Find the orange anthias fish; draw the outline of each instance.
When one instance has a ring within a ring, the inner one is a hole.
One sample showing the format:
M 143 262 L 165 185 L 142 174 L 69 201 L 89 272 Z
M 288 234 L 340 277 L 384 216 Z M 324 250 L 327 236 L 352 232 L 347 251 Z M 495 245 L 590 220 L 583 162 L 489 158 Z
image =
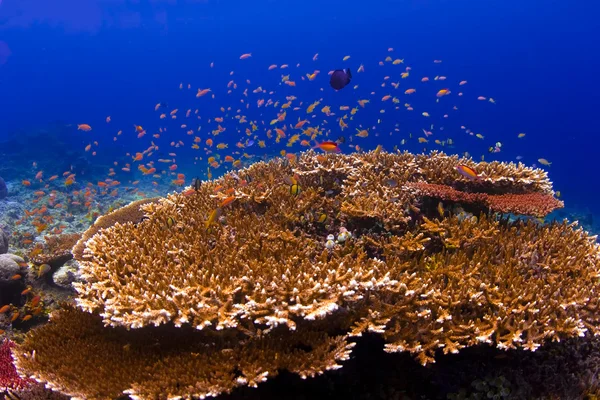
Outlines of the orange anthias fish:
M 460 164 L 456 166 L 456 170 L 463 176 L 471 180 L 477 180 L 481 179 L 475 169 L 472 168 L 468 166 L 461 164 Z
M 312 148 L 314 149 L 318 148 L 326 152 L 331 152 L 340 153 L 341 149 L 339 148 L 338 143 L 331 141 L 325 141 L 320 143 L 316 143 L 316 145 Z

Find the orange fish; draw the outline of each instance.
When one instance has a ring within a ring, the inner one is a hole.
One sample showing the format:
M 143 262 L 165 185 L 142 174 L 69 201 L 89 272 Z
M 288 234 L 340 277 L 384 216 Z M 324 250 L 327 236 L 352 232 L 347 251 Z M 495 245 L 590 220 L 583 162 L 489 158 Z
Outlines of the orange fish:
M 468 166 L 461 164 L 460 164 L 456 166 L 456 170 L 463 176 L 471 180 L 476 180 L 481 179 L 475 169 L 472 168 Z
M 330 141 L 323 141 L 325 142 L 318 143 L 312 148 L 314 149 L 318 148 L 324 151 L 329 153 L 330 152 L 340 153 L 342 151 L 341 150 L 336 142 Z
M 241 60 L 245 59 L 250 58 L 252 54 L 250 53 L 244 53 L 246 54 L 242 54 L 240 57 L 240 59 L 243 59 Z
M 237 197 L 233 195 L 226 198 L 220 203 L 219 207 L 224 207 L 232 203 L 236 198 Z
M 37 295 L 33 297 L 30 303 L 30 304 L 32 308 L 36 307 L 39 303 L 41 299 L 41 296 L 39 295 Z
M 92 129 L 90 125 L 86 124 L 77 124 L 78 130 L 86 131 L 91 131 Z

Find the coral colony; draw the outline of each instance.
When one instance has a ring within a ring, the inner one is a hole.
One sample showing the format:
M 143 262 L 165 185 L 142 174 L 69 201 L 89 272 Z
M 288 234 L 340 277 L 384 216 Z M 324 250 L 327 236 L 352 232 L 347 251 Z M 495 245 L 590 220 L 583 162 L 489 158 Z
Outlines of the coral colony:
M 594 238 L 568 222 L 541 224 L 536 219 L 563 205 L 556 199 L 546 172 L 511 163 L 479 163 L 436 152 L 426 155 L 377 151 L 367 153 L 318 155 L 310 150 L 293 162 L 283 159 L 261 162 L 167 196 L 135 202 L 102 217 L 80 238 L 72 253 L 80 265 L 83 280 L 76 283 L 76 306 L 65 305 L 52 313 L 49 323 L 29 332 L 13 352 L 19 372 L 67 395 L 89 399 L 116 398 L 125 394 L 143 399 L 216 396 L 242 386 L 256 386 L 284 369 L 305 378 L 343 367 L 356 347 L 356 338 L 368 333 L 381 336 L 386 352 L 407 352 L 422 365 L 430 365 L 445 354 L 461 352 L 479 345 L 534 351 L 549 342 L 599 333 L 600 250 Z M 458 173 L 457 164 L 477 171 L 477 180 Z

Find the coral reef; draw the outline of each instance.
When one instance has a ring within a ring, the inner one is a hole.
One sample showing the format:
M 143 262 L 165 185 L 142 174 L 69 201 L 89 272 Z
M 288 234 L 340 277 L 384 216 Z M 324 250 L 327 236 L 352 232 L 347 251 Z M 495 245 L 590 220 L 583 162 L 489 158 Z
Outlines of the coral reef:
M 45 241 L 44 245 L 34 247 L 29 253 L 29 257 L 35 265 L 48 264 L 52 267 L 58 267 L 73 258 L 71 251 L 73 247 L 82 236 L 79 234 L 60 234 L 62 235 L 45 236 Z
M 83 282 L 76 283 L 78 311 L 69 309 L 56 313 L 49 324 L 29 334 L 18 355 L 20 370 L 68 394 L 92 398 L 104 398 L 129 393 L 146 399 L 158 396 L 207 396 L 230 391 L 236 386 L 257 383 L 282 368 L 308 377 L 338 365 L 337 361 L 346 359 L 352 345 L 346 338 L 375 332 L 384 338 L 386 352 L 409 352 L 423 365 L 435 362 L 436 353 L 453 353 L 487 343 L 501 350 L 522 349 L 534 351 L 547 342 L 599 333 L 600 249 L 593 236 L 567 222 L 542 225 L 530 219 L 513 221 L 501 213 L 542 216 L 563 204 L 555 199 L 546 172 L 516 164 L 478 163 L 434 152 L 429 155 L 374 152 L 348 155 L 317 155 L 310 150 L 293 163 L 281 159 L 255 164 L 246 169 L 163 198 L 134 203 L 101 218 L 81 238 L 72 252 L 81 266 Z M 105 366 L 75 381 L 73 367 L 86 361 Z M 478 179 L 468 180 L 455 171 L 457 164 L 470 165 L 478 171 Z M 99 375 L 116 366 L 131 368 L 112 379 L 101 379 Z M 145 374 L 158 368 L 160 379 L 149 382 Z M 158 343 L 158 349 L 137 348 L 137 344 Z M 291 176 L 302 191 L 290 191 Z M 169 362 L 154 364 L 159 353 Z M 67 351 L 65 342 L 80 350 Z
M 346 360 L 353 345 L 346 342 L 344 336 L 329 336 L 324 331 L 301 327 L 293 333 L 282 329 L 265 336 L 261 335 L 240 342 L 235 332 L 231 331 L 222 336 L 212 332 L 170 327 L 148 328 L 127 331 L 121 328 L 104 328 L 99 317 L 72 308 L 68 308 L 52 315 L 51 323 L 38 329 L 19 349 L 27 354 L 18 356 L 19 369 L 34 370 L 33 377 L 51 383 L 51 387 L 80 398 L 115 398 L 124 393 L 145 398 L 171 398 L 182 392 L 190 396 L 215 395 L 241 385 L 255 386 L 270 376 L 276 376 L 279 369 L 287 369 L 307 378 L 326 370 L 338 368 L 337 360 Z
M 6 184 L 3 178 L 1 176 L 0 179 L 0 201 L 8 196 L 8 189 Z
M 10 389 L 14 389 L 16 390 L 26 388 L 34 381 L 28 378 L 23 378 L 19 376 L 13 363 L 12 350 L 15 345 L 12 341 L 5 339 L 0 342 L 0 392 Z
M 23 258 L 16 255 L 10 254 L 0 254 L 0 287 L 10 286 L 19 280 L 15 275 L 22 275 L 26 270 L 26 264 Z
M 455 189 L 450 186 L 420 182 L 406 184 L 410 188 L 414 188 L 419 194 L 442 200 L 456 202 L 463 204 L 476 204 L 488 208 L 493 211 L 503 213 L 509 213 L 542 217 L 550 213 L 555 210 L 564 206 L 563 202 L 555 198 L 551 195 L 542 193 L 508 194 L 495 195 L 484 193 L 473 193 L 460 191 Z
M 6 232 L 1 228 L 0 229 L 0 254 L 4 254 L 8 252 L 9 244 L 8 236 Z
M 102 229 L 108 228 L 112 226 L 117 222 L 121 223 L 132 222 L 139 222 L 144 216 L 141 206 L 159 201 L 157 198 L 149 198 L 135 201 L 126 206 L 120 208 L 98 218 L 90 228 L 84 232 L 82 236 L 74 246 L 72 250 L 72 254 L 76 259 L 80 259 L 83 257 L 83 253 L 87 240 Z

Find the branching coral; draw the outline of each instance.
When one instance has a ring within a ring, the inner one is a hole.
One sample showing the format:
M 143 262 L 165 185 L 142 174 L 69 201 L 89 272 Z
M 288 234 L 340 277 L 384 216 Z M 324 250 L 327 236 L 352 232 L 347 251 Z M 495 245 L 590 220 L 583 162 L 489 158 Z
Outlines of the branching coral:
M 498 213 L 542 215 L 563 204 L 554 198 L 545 172 L 513 164 L 479 163 L 435 153 L 428 156 L 374 151 L 366 154 L 320 155 L 308 151 L 292 164 L 286 160 L 257 163 L 241 171 L 147 204 L 133 204 L 106 217 L 85 233 L 75 252 L 86 282 L 76 284 L 78 306 L 83 311 L 97 313 L 106 326 L 81 311 L 66 311 L 30 337 L 23 347 L 25 356 L 20 357 L 23 370 L 67 393 L 99 398 L 129 390 L 146 399 L 160 393 L 186 396 L 217 393 L 262 379 L 260 374 L 282 368 L 308 375 L 325 370 L 348 355 L 345 338 L 332 342 L 331 325 L 336 325 L 337 334 L 358 336 L 368 331 L 384 335 L 387 351 L 411 351 L 424 365 L 433 361 L 437 349 L 449 354 L 480 343 L 494 344 L 500 349 L 525 348 L 533 351 L 547 341 L 599 332 L 600 249 L 587 233 L 565 222 L 541 225 L 533 221 L 511 221 Z M 71 374 L 48 361 L 57 356 L 66 366 L 93 359 L 100 365 L 131 366 L 131 371 L 145 371 L 157 355 L 151 352 L 142 354 L 143 366 L 119 353 L 124 341 L 143 343 L 163 331 L 189 332 L 192 327 L 201 330 L 191 347 L 178 348 L 162 378 L 156 382 L 124 372 L 104 387 L 96 387 L 99 376 L 73 381 Z M 294 337 L 304 337 L 306 328 L 315 334 L 310 349 L 329 348 L 326 358 L 310 352 L 301 362 L 302 368 L 269 358 L 294 353 Z M 61 335 L 82 337 L 77 329 L 89 329 L 101 346 L 79 343 L 86 353 L 70 354 L 57 344 Z M 438 212 L 427 196 L 452 201 L 478 213 L 454 215 L 452 210 Z M 474 166 L 481 178 L 470 182 L 453 170 L 460 163 Z M 236 352 L 235 361 L 222 354 L 217 336 Z M 240 377 L 237 373 L 248 362 L 258 367 Z M 329 234 L 348 232 L 338 243 L 326 239 Z M 289 192 L 292 177 L 302 189 L 299 195 Z M 230 193 L 236 200 L 226 206 L 220 206 Z M 188 360 L 192 351 L 203 368 Z M 209 218 L 219 206 L 221 218 Z M 181 375 L 186 382 L 172 387 Z M 228 373 L 212 362 L 222 362 Z M 127 332 L 119 328 L 142 328 Z
M 338 361 L 347 359 L 353 344 L 347 343 L 344 336 L 330 336 L 324 331 L 316 331 L 305 326 L 290 334 L 286 329 L 276 330 L 268 335 L 259 335 L 240 341 L 235 331 L 218 334 L 213 332 L 167 326 L 126 331 L 122 328 L 104 328 L 99 317 L 73 309 L 69 308 L 52 315 L 51 323 L 38 329 L 33 337 L 28 338 L 17 355 L 19 368 L 30 373 L 37 379 L 51 383 L 52 388 L 77 397 L 91 399 L 114 399 L 125 393 L 142 398 L 172 398 L 180 395 L 202 397 L 227 392 L 240 385 L 255 386 L 270 376 L 276 376 L 279 369 L 287 369 L 305 377 L 311 377 L 326 370 L 340 368 Z
M 155 202 L 159 199 L 155 198 L 149 198 L 135 201 L 110 213 L 100 217 L 93 224 L 82 236 L 73 247 L 72 253 L 75 258 L 82 258 L 85 247 L 86 241 L 99 231 L 110 227 L 117 223 L 121 223 L 121 224 L 129 222 L 134 223 L 139 222 L 144 216 L 141 210 L 141 206 Z
M 407 188 L 415 189 L 420 195 L 461 203 L 476 204 L 486 207 L 494 211 L 504 213 L 510 213 L 542 217 L 563 206 L 563 202 L 548 194 L 541 193 L 505 194 L 498 195 L 483 193 L 473 193 L 456 190 L 450 186 L 420 182 L 415 182 L 406 184 Z

